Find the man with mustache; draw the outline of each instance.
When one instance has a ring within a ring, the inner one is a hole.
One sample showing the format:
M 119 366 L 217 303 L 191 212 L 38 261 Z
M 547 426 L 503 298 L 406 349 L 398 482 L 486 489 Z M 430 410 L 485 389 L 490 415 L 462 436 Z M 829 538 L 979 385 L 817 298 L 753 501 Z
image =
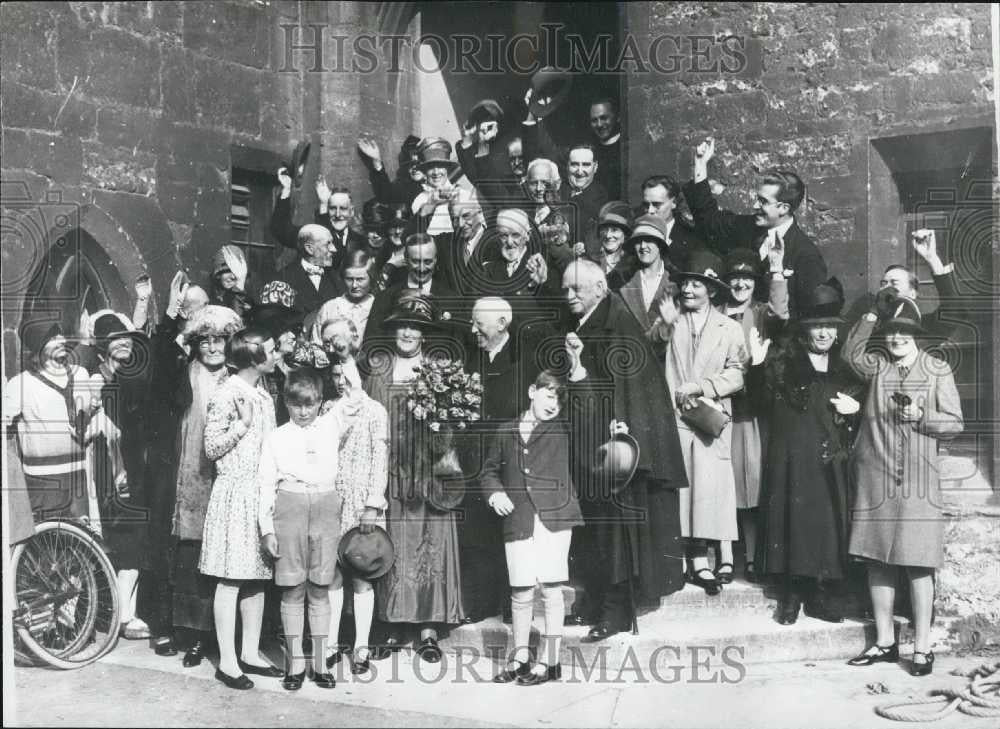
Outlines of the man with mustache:
M 696 147 L 693 179 L 684 186 L 684 194 L 696 222 L 696 230 L 721 253 L 740 247 L 757 251 L 762 261 L 768 260 L 769 251 L 780 248 L 784 250 L 785 275 L 789 280 L 790 313 L 795 317 L 798 305 L 818 286 L 828 279 L 827 267 L 816 245 L 796 224 L 795 214 L 805 197 L 805 185 L 794 171 L 787 169 L 773 169 L 764 173 L 756 192 L 752 213 L 742 215 L 720 209 L 709 187 L 707 167 L 715 152 L 715 140 L 710 137 Z
M 596 146 L 586 143 L 579 143 L 570 148 L 567 163 L 568 185 L 562 188 L 562 210 L 570 223 L 570 240 L 574 242 L 584 242 L 586 254 L 593 259 L 600 254 L 600 245 L 597 235 L 597 225 L 598 215 L 602 207 L 608 200 L 607 191 L 597 179 L 601 167 L 597 160 Z
M 286 282 L 296 293 L 295 300 L 295 308 L 306 314 L 316 311 L 327 301 L 341 295 L 345 291 L 343 283 L 333 267 L 335 253 L 332 233 L 327 228 L 317 224 L 306 224 L 300 229 L 297 239 L 298 243 L 299 257 L 281 270 L 277 279 Z
M 319 208 L 315 221 L 331 232 L 333 247 L 333 256 L 330 266 L 338 271 L 347 253 L 352 250 L 369 248 L 367 236 L 353 230 L 348 226 L 355 214 L 351 192 L 345 187 L 328 188 L 324 175 L 320 175 L 316 184 L 316 190 L 319 201 Z

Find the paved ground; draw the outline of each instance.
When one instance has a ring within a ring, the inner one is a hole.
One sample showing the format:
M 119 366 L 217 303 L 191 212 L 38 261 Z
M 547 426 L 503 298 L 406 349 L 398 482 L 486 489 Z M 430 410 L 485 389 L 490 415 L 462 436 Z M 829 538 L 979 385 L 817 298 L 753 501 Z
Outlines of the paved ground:
M 578 669 L 559 683 L 530 689 L 489 683 L 495 666 L 488 660 L 464 656 L 460 666 L 450 654 L 438 668 L 413 662 L 410 652 L 401 653 L 398 661 L 379 663 L 377 673 L 362 680 L 343 674 L 335 690 L 324 691 L 309 684 L 295 696 L 285 693 L 276 679 L 258 679 L 256 689 L 246 692 L 229 691 L 212 679 L 214 668 L 207 663 L 195 669 L 183 669 L 178 658 L 158 658 L 142 644 L 124 643 L 99 664 L 71 672 L 15 667 L 13 691 L 4 698 L 7 724 L 67 726 L 392 726 L 435 727 L 467 726 L 688 727 L 778 728 L 787 727 L 836 728 L 910 726 L 884 720 L 873 713 L 874 706 L 924 694 L 934 688 L 965 685 L 965 679 L 948 675 L 949 669 L 971 670 L 986 659 L 940 657 L 933 676 L 919 680 L 908 675 L 905 664 L 853 669 L 839 662 L 756 664 L 744 666 L 709 656 L 683 656 L 677 661 L 661 660 L 655 674 L 641 664 L 613 667 L 600 679 L 596 673 L 587 679 Z M 955 714 L 934 726 L 992 729 L 997 721 Z

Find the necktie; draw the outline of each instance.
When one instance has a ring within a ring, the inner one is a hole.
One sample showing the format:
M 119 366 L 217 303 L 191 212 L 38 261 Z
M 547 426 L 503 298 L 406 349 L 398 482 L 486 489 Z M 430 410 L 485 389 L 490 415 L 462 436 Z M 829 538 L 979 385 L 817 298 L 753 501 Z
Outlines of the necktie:
M 782 243 L 781 239 L 778 235 L 775 229 L 771 229 L 762 243 L 759 250 L 761 260 L 763 261 L 767 260 L 769 251 L 777 245 Z

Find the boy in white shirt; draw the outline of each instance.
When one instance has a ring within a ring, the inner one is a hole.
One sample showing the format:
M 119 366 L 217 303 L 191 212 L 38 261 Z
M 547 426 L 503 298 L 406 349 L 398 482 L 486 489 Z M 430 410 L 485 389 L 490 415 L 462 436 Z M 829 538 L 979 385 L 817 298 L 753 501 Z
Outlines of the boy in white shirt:
M 262 549 L 275 560 L 275 583 L 283 588 L 280 609 L 288 656 L 283 686 L 287 690 L 301 689 L 306 670 L 302 643 L 307 595 L 313 659 L 312 680 L 322 688 L 335 688 L 335 678 L 325 667 L 325 646 L 330 617 L 328 588 L 333 579 L 337 560 L 342 500 L 334 489 L 338 468 L 339 427 L 334 413 L 318 416 L 322 400 L 322 378 L 313 368 L 301 368 L 289 373 L 284 386 L 284 395 L 291 421 L 271 432 L 264 442 L 258 474 L 260 497 L 259 521 Z

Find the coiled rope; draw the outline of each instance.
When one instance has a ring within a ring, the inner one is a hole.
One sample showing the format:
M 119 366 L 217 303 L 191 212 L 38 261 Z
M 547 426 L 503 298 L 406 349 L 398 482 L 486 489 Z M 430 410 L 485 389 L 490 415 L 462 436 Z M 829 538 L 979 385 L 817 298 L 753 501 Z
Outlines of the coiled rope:
M 930 691 L 931 698 L 923 700 L 899 703 L 876 707 L 875 712 L 884 718 L 898 721 L 927 722 L 939 720 L 957 711 L 976 717 L 1000 717 L 1000 662 L 992 664 L 987 663 L 962 675 L 973 680 L 964 688 L 960 689 L 941 688 Z M 944 705 L 931 711 L 913 708 L 920 706 L 940 705 Z

